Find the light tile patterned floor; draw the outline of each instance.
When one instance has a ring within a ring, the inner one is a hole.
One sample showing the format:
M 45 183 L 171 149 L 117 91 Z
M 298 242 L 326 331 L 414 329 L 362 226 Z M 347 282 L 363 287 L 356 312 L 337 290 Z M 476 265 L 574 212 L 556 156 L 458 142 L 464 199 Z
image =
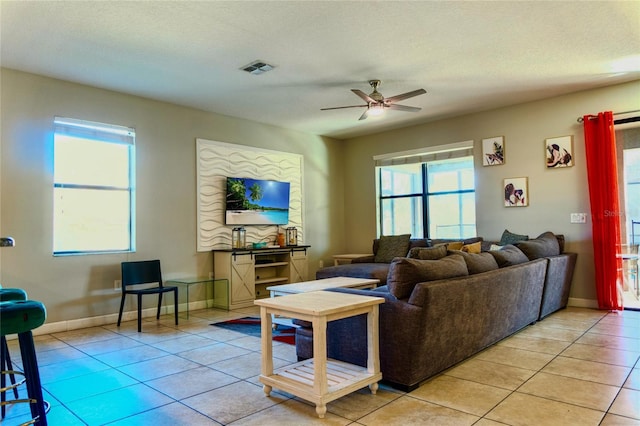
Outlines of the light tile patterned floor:
M 254 308 L 237 311 L 204 310 L 191 313 L 189 320 L 181 319 L 177 328 L 169 317 L 145 320 L 142 333 L 137 333 L 135 321 L 124 323 L 120 329 L 114 325 L 77 330 L 35 337 L 45 398 L 53 404 L 48 419 L 50 425 L 261 425 L 503 425 L 640 425 L 640 312 L 610 313 L 588 309 L 568 308 L 504 340 L 428 381 L 411 393 L 405 393 L 383 386 L 374 397 L 366 388 L 329 404 L 325 420 L 318 419 L 313 406 L 284 392 L 273 392 L 271 397 L 265 397 L 257 377 L 260 370 L 260 339 L 214 327 L 211 323 L 258 313 Z M 294 346 L 274 342 L 275 368 L 295 361 Z M 11 406 L 2 425 L 15 425 L 26 419 L 27 407 Z M 19 354 L 14 340 L 9 343 L 14 361 L 18 361 Z

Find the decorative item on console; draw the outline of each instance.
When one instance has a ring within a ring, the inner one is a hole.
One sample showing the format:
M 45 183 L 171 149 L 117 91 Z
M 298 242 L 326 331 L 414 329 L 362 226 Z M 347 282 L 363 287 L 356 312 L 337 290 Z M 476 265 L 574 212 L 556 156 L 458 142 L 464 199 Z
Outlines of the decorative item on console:
M 295 227 L 289 227 L 287 228 L 286 229 L 286 245 L 289 246 L 296 246 L 298 245 L 297 238 L 298 240 L 297 233 L 297 228 Z
M 235 227 L 232 231 L 232 249 L 244 249 L 246 245 L 246 231 L 244 227 Z
M 15 246 L 15 242 L 14 238 L 10 237 L 0 237 L 0 247 L 13 247 Z

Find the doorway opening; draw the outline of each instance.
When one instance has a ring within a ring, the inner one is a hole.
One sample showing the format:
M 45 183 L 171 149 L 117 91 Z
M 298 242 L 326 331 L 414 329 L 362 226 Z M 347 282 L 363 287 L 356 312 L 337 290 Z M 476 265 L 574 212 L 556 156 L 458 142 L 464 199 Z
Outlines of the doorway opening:
M 623 299 L 623 305 L 625 309 L 640 310 L 640 269 L 639 261 L 640 231 L 640 123 L 628 123 L 635 124 L 634 128 L 627 125 L 616 127 L 616 138 L 618 161 L 618 175 L 620 207 L 621 207 L 620 221 L 621 243 L 617 254 L 622 260 L 622 280 L 621 284 Z

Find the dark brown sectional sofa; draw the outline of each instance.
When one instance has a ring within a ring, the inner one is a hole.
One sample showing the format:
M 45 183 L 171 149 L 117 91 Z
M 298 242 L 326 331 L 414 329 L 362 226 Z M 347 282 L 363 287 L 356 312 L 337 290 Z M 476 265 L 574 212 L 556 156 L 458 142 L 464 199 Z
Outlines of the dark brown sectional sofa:
M 371 255 L 355 259 L 349 264 L 344 264 L 322 268 L 316 272 L 316 279 L 320 279 L 341 276 L 360 278 L 370 278 L 380 280 L 380 287 L 386 284 L 387 277 L 391 259 L 386 262 L 376 261 L 376 257 L 379 251 L 380 245 L 380 239 L 374 239 L 372 246 L 373 254 Z M 407 252 L 411 249 L 415 248 L 430 247 L 442 243 L 453 241 L 441 239 L 437 240 L 425 239 L 410 239 Z M 481 241 L 483 238 L 471 238 L 463 241 L 466 243 Z
M 335 291 L 381 297 L 386 300 L 380 307 L 379 325 L 380 341 L 380 363 L 384 381 L 397 388 L 407 391 L 416 388 L 420 383 L 557 310 L 566 307 L 577 255 L 573 253 L 559 253 L 560 247 L 552 233 L 546 233 L 526 244 L 505 246 L 495 258 L 490 252 L 471 255 L 449 250 L 447 257 L 432 262 L 396 257 L 389 265 L 387 284 L 374 290 L 331 289 Z M 328 357 L 366 366 L 366 323 L 364 315 L 330 322 L 327 331 Z M 298 322 L 299 327 L 296 332 L 296 346 L 298 358 L 305 359 L 312 356 L 312 332 L 308 323 Z M 499 267 L 480 272 L 493 262 L 487 256 L 494 258 Z M 468 274 L 469 269 L 476 273 Z

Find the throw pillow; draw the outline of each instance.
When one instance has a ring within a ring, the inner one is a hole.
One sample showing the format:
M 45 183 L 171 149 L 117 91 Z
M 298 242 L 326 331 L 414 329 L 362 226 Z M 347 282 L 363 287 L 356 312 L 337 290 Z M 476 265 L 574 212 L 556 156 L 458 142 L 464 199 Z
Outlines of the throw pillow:
M 478 242 L 470 244 L 466 244 L 462 246 L 461 251 L 471 253 L 480 253 L 481 251 L 481 243 L 479 240 Z
M 375 257 L 374 262 L 379 263 L 389 263 L 396 257 L 405 257 L 408 253 L 410 241 L 410 234 L 402 234 L 404 235 L 390 236 L 382 236 L 380 237 L 378 250 Z
M 429 247 L 415 247 L 410 249 L 407 257 L 410 258 L 425 260 L 437 260 L 442 258 L 447 255 L 447 249 L 445 245 L 439 245 L 441 246 Z
M 497 263 L 500 268 L 519 264 L 524 263 L 530 261 L 527 257 L 520 249 L 513 245 L 507 245 L 498 250 L 488 251 L 495 259 Z
M 560 254 L 564 253 L 564 251 L 565 239 L 563 234 L 555 234 L 556 238 L 558 241 L 559 246 Z
M 555 235 L 551 232 L 546 232 L 534 239 L 519 242 L 515 245 L 526 255 L 529 260 L 558 255 L 560 254 L 559 242 Z
M 461 250 L 464 244 L 464 242 L 462 241 L 456 241 L 454 242 L 446 243 L 446 246 L 447 250 Z
M 472 238 L 467 238 L 463 240 L 464 245 L 467 245 L 475 243 L 484 241 L 483 237 L 470 237 Z
M 486 252 L 482 253 L 473 253 L 461 251 L 459 252 L 455 252 L 463 257 L 467 266 L 468 271 L 469 275 L 476 274 L 483 272 L 494 270 L 499 268 L 498 264 L 494 257 L 490 253 Z
M 438 260 L 424 260 L 405 258 L 396 258 L 391 262 L 387 279 L 387 285 L 390 293 L 399 299 L 405 299 L 410 296 L 416 284 L 421 282 L 438 280 L 468 275 L 467 267 L 463 257 L 459 255 L 450 255 Z
M 521 235 L 513 233 L 505 229 L 501 237 L 500 243 L 498 244 L 503 246 L 516 243 L 516 242 L 521 241 L 527 240 L 530 238 L 526 235 Z

